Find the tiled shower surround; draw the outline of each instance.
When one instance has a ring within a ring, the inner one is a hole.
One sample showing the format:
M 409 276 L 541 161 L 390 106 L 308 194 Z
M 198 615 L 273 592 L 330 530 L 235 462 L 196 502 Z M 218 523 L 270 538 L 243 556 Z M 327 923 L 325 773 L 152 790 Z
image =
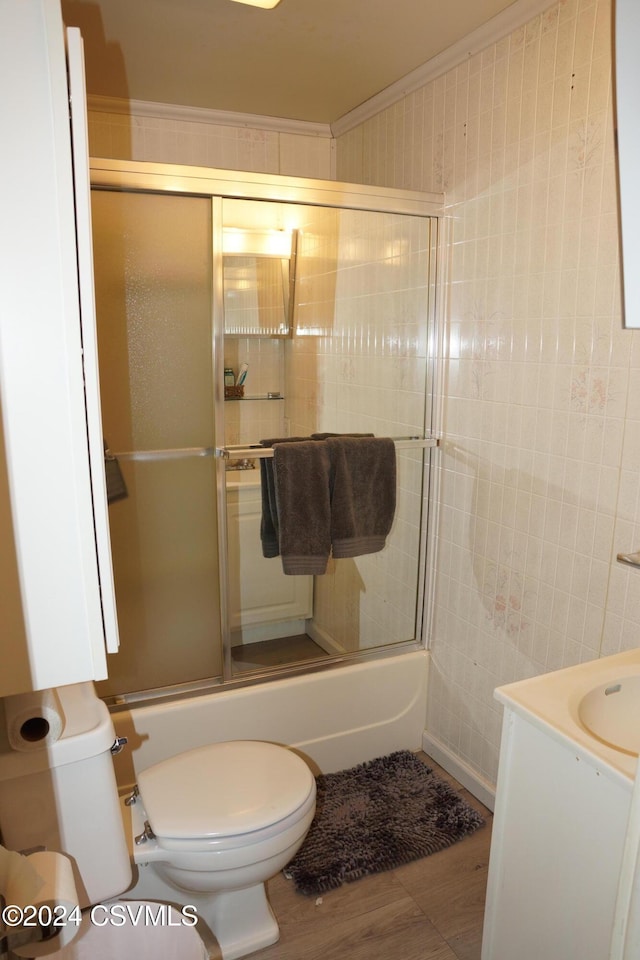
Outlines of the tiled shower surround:
M 495 782 L 501 718 L 492 690 L 500 684 L 639 645 L 640 629 L 640 572 L 616 563 L 616 553 L 640 549 L 640 338 L 621 326 L 611 72 L 611 8 L 608 0 L 561 0 L 517 30 L 337 138 L 337 179 L 445 193 L 449 241 L 443 305 L 443 381 L 441 474 L 428 734 L 477 776 Z M 192 156 L 179 124 L 138 121 L 134 141 L 105 150 L 99 139 L 113 134 L 106 117 L 93 115 L 91 154 L 223 166 L 308 176 L 329 177 L 327 144 L 319 138 L 279 138 L 289 162 L 279 162 L 277 145 L 262 134 L 234 131 L 232 149 L 216 130 L 195 132 L 205 153 Z M 265 145 L 258 159 L 252 136 Z
M 502 715 L 491 693 L 500 684 L 639 645 L 640 572 L 617 564 L 616 553 L 640 547 L 640 353 L 638 335 L 621 327 L 611 68 L 611 6 L 604 0 L 562 0 L 513 33 L 342 136 L 338 142 L 337 178 L 444 192 L 451 235 L 444 323 L 441 511 L 438 526 L 437 573 L 429 699 L 428 733 L 482 778 L 495 782 Z

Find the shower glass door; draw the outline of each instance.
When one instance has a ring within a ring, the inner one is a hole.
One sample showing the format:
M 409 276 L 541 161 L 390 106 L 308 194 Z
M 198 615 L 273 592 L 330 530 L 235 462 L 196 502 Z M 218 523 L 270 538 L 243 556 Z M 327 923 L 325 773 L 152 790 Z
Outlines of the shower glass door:
M 230 182 L 225 171 L 94 160 L 92 195 L 96 302 L 103 430 L 109 453 L 106 476 L 120 469 L 127 492 L 108 505 L 121 647 L 109 660 L 109 679 L 99 684 L 99 695 L 112 702 L 207 689 L 359 657 L 416 648 L 422 641 L 428 579 L 427 528 L 432 425 L 434 300 L 437 229 L 435 202 L 428 197 L 326 182 L 251 177 Z M 285 576 L 280 556 L 264 558 L 260 536 L 262 505 L 258 444 L 262 439 L 326 433 L 361 433 L 394 438 L 397 464 L 396 507 L 392 529 L 381 552 L 345 559 L 330 558 L 324 576 Z
M 214 447 L 212 320 L 211 202 L 209 198 L 92 190 L 96 300 L 104 438 L 121 469 L 128 495 L 109 504 L 115 586 L 121 642 L 119 653 L 109 658 L 109 679 L 98 685 L 100 695 L 109 697 L 221 676 L 222 667 Z
M 225 316 L 224 367 L 236 372 L 248 365 L 243 396 L 229 396 L 225 402 L 224 435 L 227 446 L 240 448 L 230 452 L 226 504 L 231 659 L 233 676 L 383 648 L 418 640 L 420 633 L 425 464 L 423 439 L 430 431 L 430 310 L 434 239 L 429 218 L 386 212 L 225 199 L 222 205 L 224 230 L 236 238 L 245 231 L 247 245 L 257 227 L 282 237 L 285 248 L 295 236 L 295 267 L 292 323 L 282 338 L 266 335 L 258 304 L 266 297 L 257 272 L 239 277 L 223 271 Z M 265 437 L 308 436 L 323 432 L 368 434 L 396 439 L 397 504 L 393 526 L 384 549 L 376 554 L 329 561 L 325 576 L 284 576 L 280 558 L 264 558 L 260 547 L 260 461 L 251 459 L 251 447 Z M 253 312 L 244 311 L 242 326 L 228 309 L 240 278 L 245 301 L 255 304 Z

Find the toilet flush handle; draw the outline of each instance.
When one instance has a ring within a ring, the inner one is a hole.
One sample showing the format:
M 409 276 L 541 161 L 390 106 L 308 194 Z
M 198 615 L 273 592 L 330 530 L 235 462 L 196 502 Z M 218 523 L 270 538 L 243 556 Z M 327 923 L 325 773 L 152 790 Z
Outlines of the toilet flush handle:
M 128 742 L 128 737 L 116 737 L 110 749 L 111 755 L 116 755 L 120 753 Z

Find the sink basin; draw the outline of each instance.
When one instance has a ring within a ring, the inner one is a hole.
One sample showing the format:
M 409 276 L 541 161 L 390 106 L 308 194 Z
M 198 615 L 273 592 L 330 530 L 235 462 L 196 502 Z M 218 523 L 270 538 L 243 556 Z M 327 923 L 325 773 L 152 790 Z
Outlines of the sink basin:
M 629 754 L 636 755 L 640 754 L 640 674 L 632 674 L 600 685 L 592 689 L 582 697 L 578 707 L 578 715 L 582 724 L 591 734 L 610 746 Z

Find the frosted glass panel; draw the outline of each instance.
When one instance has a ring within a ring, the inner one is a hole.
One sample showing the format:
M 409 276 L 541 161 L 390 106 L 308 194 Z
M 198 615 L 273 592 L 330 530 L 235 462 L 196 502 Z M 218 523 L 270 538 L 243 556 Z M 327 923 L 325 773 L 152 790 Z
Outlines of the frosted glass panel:
M 121 453 L 214 446 L 211 286 L 211 203 L 203 198 L 93 191 L 93 214 L 98 334 L 104 436 L 112 452 Z M 109 658 L 109 679 L 99 686 L 101 695 L 113 695 L 221 675 L 221 663 L 215 475 L 213 460 L 190 457 L 178 460 L 135 461 L 119 457 L 129 496 L 109 505 L 117 605 L 121 639 L 120 653 Z
M 213 439 L 213 398 L 211 315 L 211 240 L 210 201 L 203 198 L 93 191 L 92 198 L 99 344 L 104 432 L 112 449 L 151 449 L 210 445 Z
M 146 462 L 120 462 L 129 494 L 128 498 L 110 505 L 110 517 L 115 583 L 121 638 L 120 652 L 109 659 L 109 680 L 97 685 L 101 695 L 123 693 L 212 677 L 220 674 L 220 636 L 214 463 L 211 459 L 196 458 L 176 461 Z

